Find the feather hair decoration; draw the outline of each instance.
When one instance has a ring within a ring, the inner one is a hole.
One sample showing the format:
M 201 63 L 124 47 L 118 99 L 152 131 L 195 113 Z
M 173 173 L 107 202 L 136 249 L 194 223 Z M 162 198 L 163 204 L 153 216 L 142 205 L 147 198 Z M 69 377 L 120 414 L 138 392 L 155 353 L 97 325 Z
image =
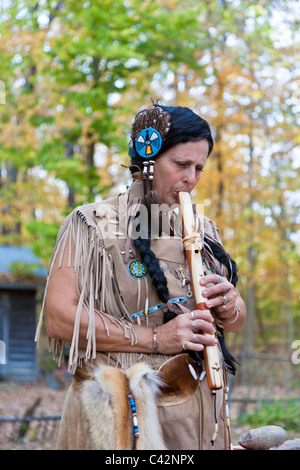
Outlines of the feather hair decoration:
M 168 133 L 171 126 L 171 115 L 160 107 L 158 106 L 154 106 L 140 112 L 137 116 L 132 126 L 131 138 L 134 143 L 139 134 L 143 129 L 152 128 L 156 129 L 160 134 L 163 143 L 165 135 Z

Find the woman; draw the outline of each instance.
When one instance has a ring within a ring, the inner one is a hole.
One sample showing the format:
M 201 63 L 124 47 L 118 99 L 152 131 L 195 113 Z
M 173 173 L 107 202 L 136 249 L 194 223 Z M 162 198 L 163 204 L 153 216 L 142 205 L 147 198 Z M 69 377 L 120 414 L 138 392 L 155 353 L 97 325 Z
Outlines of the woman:
M 209 219 L 203 217 L 204 239 L 203 261 L 206 274 L 201 281 L 208 310 L 196 310 L 191 291 L 190 278 L 182 247 L 181 234 L 175 229 L 177 221 L 175 206 L 179 191 L 191 192 L 199 181 L 207 159 L 214 146 L 208 123 L 187 108 L 155 105 L 137 115 L 132 126 L 130 157 L 133 182 L 126 193 L 103 202 L 86 205 L 76 209 L 68 216 L 59 233 L 50 268 L 45 298 L 45 306 L 48 337 L 54 338 L 56 354 L 62 354 L 65 341 L 70 344 L 69 367 L 75 378 L 67 394 L 61 426 L 58 445 L 59 449 L 123 448 L 208 449 L 213 438 L 215 449 L 230 448 L 228 424 L 224 412 L 224 390 L 212 395 L 207 385 L 202 357 L 203 347 L 221 344 L 224 358 L 224 369 L 234 368 L 231 358 L 224 345 L 224 333 L 238 331 L 245 320 L 245 306 L 235 286 L 237 279 L 234 263 L 223 249 L 217 229 Z M 161 377 L 164 383 L 183 376 L 182 385 L 166 388 L 156 380 Z M 129 430 L 132 416 L 132 411 L 134 419 L 133 430 Z M 159 384 L 164 391 L 160 395 L 157 388 Z M 217 419 L 219 429 L 214 435 Z M 192 364 L 192 370 L 185 365 Z

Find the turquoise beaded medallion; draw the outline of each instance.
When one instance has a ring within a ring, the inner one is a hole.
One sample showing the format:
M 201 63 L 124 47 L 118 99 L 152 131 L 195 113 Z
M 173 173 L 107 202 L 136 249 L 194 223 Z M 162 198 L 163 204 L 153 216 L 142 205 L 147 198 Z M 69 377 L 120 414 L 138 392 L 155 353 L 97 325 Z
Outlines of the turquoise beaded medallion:
M 136 260 L 131 261 L 128 266 L 128 270 L 130 275 L 135 278 L 140 279 L 141 279 L 147 276 L 148 272 L 148 269 L 144 263 L 140 260 L 136 259 Z
M 162 145 L 162 139 L 160 133 L 155 129 L 150 127 L 142 130 L 138 135 L 135 144 L 137 153 L 144 158 L 151 158 L 155 156 L 159 151 Z

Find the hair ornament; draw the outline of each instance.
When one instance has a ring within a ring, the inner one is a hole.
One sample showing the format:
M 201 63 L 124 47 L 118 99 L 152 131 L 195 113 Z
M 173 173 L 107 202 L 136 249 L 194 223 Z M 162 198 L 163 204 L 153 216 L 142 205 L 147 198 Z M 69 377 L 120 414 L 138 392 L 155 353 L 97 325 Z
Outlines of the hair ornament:
M 151 181 L 153 180 L 154 172 L 154 167 L 155 161 L 151 160 L 149 162 L 150 167 L 149 165 L 149 180 Z
M 137 152 L 142 158 L 152 158 L 159 152 L 164 141 L 165 136 L 169 131 L 171 124 L 170 122 L 171 118 L 170 114 L 158 106 L 154 106 L 139 113 L 136 118 L 132 126 L 131 138 Z
M 146 195 L 146 180 L 148 176 L 148 169 L 149 163 L 148 161 L 144 161 L 143 164 L 143 170 L 142 175 L 144 191 L 144 195 Z
M 152 128 L 146 128 L 139 133 L 135 143 L 136 150 L 139 155 L 144 158 L 150 158 L 154 156 L 158 153 L 161 148 L 162 140 L 159 132 Z
M 148 161 L 144 161 L 143 164 L 143 170 L 142 175 L 143 179 L 146 179 L 148 174 L 148 169 L 149 163 Z
M 154 160 L 150 160 L 149 163 L 149 173 L 150 189 L 150 193 L 153 200 L 153 184 L 154 170 L 154 166 L 155 162 Z

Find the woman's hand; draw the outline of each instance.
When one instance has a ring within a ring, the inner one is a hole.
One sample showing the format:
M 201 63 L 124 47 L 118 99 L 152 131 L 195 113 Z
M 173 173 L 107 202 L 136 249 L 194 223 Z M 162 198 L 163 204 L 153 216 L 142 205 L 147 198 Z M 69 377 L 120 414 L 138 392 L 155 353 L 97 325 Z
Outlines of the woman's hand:
M 213 283 L 215 285 L 206 287 L 202 293 L 203 296 L 208 299 L 204 304 L 210 309 L 214 309 L 214 311 L 221 320 L 226 321 L 231 321 L 236 315 L 236 309 L 238 294 L 236 290 L 232 284 L 224 277 L 218 275 L 212 274 L 203 277 L 200 282 L 201 286 L 206 286 Z
M 186 350 L 200 351 L 204 349 L 204 345 L 214 345 L 218 342 L 214 336 L 215 330 L 213 323 L 213 318 L 210 312 L 205 310 L 194 310 L 194 311 L 178 315 L 170 321 L 158 327 L 157 338 L 158 349 L 161 354 L 176 354 Z M 207 336 L 202 333 L 207 333 L 213 336 Z
M 223 324 L 224 331 L 229 332 L 234 332 L 239 330 L 243 325 L 246 318 L 246 306 L 237 289 L 224 277 L 214 274 L 205 276 L 201 279 L 200 284 L 206 287 L 201 294 L 208 299 L 205 303 L 209 309 L 214 309 L 214 311 Z M 214 285 L 211 286 L 212 282 Z

